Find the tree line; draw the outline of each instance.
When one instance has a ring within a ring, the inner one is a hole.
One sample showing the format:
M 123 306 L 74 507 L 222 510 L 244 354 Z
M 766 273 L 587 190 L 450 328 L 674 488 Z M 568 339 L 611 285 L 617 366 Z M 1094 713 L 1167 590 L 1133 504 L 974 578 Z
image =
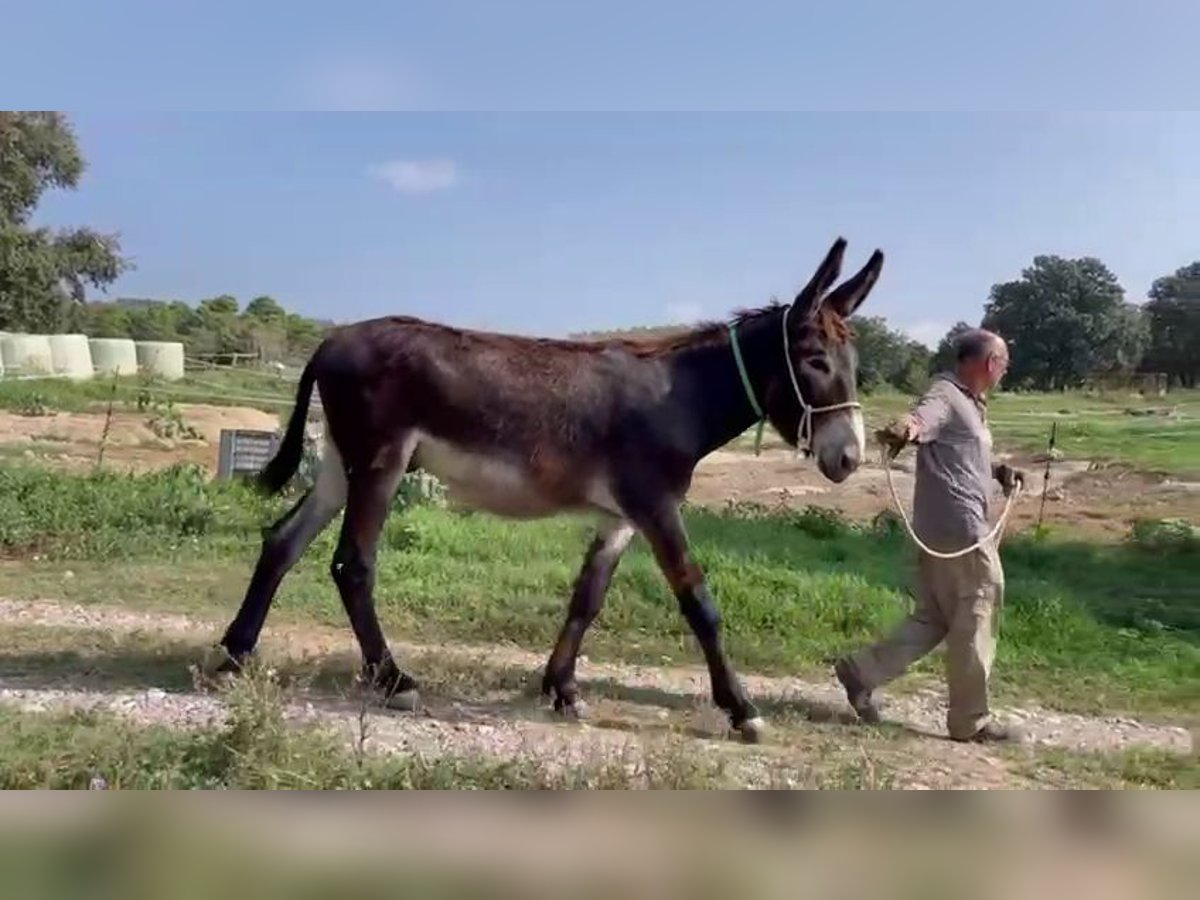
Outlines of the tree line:
M 112 303 L 95 303 L 74 307 L 68 315 L 69 329 L 97 337 L 128 337 L 138 340 L 174 340 L 183 342 L 188 356 L 222 359 L 240 354 L 257 356 L 265 361 L 300 362 L 315 349 L 331 323 L 321 322 L 288 312 L 271 296 L 254 297 L 242 310 L 236 297 L 224 295 L 203 300 L 194 307 L 181 301 L 123 299 Z
M 254 297 L 242 310 L 236 298 L 226 295 L 206 299 L 194 306 L 178 301 L 134 300 L 89 303 L 87 288 L 107 288 L 133 266 L 121 253 L 119 237 L 80 227 L 55 231 L 30 225 L 30 217 L 46 189 L 76 189 L 86 166 L 69 120 L 59 112 L 0 112 L 0 330 L 42 332 L 80 331 L 91 336 L 183 341 L 190 355 L 253 353 L 268 359 L 294 360 L 309 354 L 329 325 L 289 313 L 271 296 Z M 1155 280 L 1144 304 L 1131 303 L 1115 275 L 1098 259 L 1038 255 L 1016 280 L 992 285 L 979 324 L 1003 335 L 1010 343 L 1009 387 L 1045 390 L 1078 387 L 1094 375 L 1136 371 L 1165 373 L 1173 384 L 1195 387 L 1200 376 L 1200 260 Z M 959 321 L 934 351 L 889 327 L 881 316 L 855 319 L 860 362 L 860 381 L 865 391 L 888 385 L 907 392 L 921 390 L 931 373 L 952 366 L 952 339 L 969 324 Z M 636 338 L 671 331 L 675 326 L 608 332 Z
M 1154 281 L 1145 305 L 1130 303 L 1116 277 L 1099 259 L 1038 255 L 1016 280 L 992 285 L 980 322 L 956 322 L 934 351 L 889 326 L 883 317 L 857 317 L 853 320 L 859 359 L 859 383 L 865 392 L 888 386 L 910 393 L 922 391 L 932 374 L 954 367 L 954 339 L 968 328 L 982 326 L 1000 334 L 1009 342 L 1011 362 L 1005 384 L 1009 389 L 1058 390 L 1080 387 L 1096 376 L 1139 372 L 1164 374 L 1174 386 L 1195 387 L 1200 379 L 1200 260 Z M 584 333 L 580 338 L 659 336 L 682 326 Z
M 128 337 L 137 340 L 179 340 L 191 356 L 254 354 L 268 360 L 297 360 L 312 352 L 330 323 L 316 321 L 288 312 L 270 296 L 255 297 L 241 310 L 237 298 L 227 295 L 204 299 L 195 306 L 179 301 L 137 300 L 89 303 L 88 288 L 105 289 L 134 266 L 121 252 L 119 237 L 83 227 L 57 230 L 31 226 L 30 220 L 42 195 L 51 188 L 76 189 L 86 167 L 70 122 L 59 112 L 0 112 L 0 330 L 39 333 L 79 332 L 94 337 Z

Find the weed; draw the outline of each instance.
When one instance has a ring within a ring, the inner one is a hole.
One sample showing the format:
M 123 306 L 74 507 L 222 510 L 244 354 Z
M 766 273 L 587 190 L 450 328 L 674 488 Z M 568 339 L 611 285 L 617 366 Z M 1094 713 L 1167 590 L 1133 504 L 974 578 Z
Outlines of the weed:
M 146 420 L 147 427 L 159 438 L 168 439 L 203 440 L 203 435 L 184 420 L 181 414 L 176 408 L 172 399 L 152 400 L 143 408 L 140 396 L 138 403 L 140 411 L 150 410 L 150 414 Z
M 15 403 L 14 410 L 18 415 L 29 417 L 42 417 L 50 415 L 52 411 L 45 395 L 36 391 L 19 398 Z
M 1041 750 L 1022 768 L 1040 780 L 1046 780 L 1046 769 L 1067 781 L 1067 785 L 1110 788 L 1146 788 L 1184 790 L 1200 790 L 1200 758 L 1159 749 L 1137 748 L 1114 753 L 1072 752 L 1055 748 Z
M 1169 519 L 1139 519 L 1134 521 L 1128 536 L 1128 541 L 1139 548 L 1151 552 L 1194 553 L 1200 550 L 1200 528 L 1180 518 Z

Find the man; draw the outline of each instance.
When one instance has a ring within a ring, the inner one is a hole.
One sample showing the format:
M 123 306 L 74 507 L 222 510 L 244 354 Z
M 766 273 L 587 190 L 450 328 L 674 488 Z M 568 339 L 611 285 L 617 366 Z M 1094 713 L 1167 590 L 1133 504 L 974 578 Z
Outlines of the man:
M 1017 733 L 992 720 L 988 699 L 988 683 L 995 650 L 996 622 L 1004 591 L 1004 577 L 997 547 L 986 541 L 979 549 L 958 558 L 940 559 L 918 549 L 918 585 L 915 608 L 889 637 L 835 663 L 835 671 L 861 721 L 880 721 L 871 691 L 901 676 L 909 666 L 945 640 L 948 693 L 947 727 L 952 740 L 982 742 L 1018 740 Z M 992 439 L 987 421 L 986 394 L 999 383 L 1009 364 L 1007 345 L 999 336 L 979 328 L 962 333 L 956 342 L 956 371 L 939 375 L 912 411 L 876 434 L 894 456 L 908 443 L 918 444 L 913 513 L 913 530 L 930 549 L 949 554 L 984 539 L 991 529 L 988 514 L 992 478 L 1000 482 L 1007 497 L 1024 479 L 1024 472 L 991 462 Z

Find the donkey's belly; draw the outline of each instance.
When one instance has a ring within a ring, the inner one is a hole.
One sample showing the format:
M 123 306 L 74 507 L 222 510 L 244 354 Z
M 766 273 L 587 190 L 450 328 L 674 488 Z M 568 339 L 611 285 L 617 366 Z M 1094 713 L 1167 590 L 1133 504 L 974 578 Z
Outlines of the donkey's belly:
M 461 448 L 451 443 L 422 435 L 414 452 L 416 465 L 438 478 L 445 486 L 449 500 L 454 504 L 513 518 L 538 518 L 553 514 L 568 504 L 547 494 L 527 469 L 503 459 Z

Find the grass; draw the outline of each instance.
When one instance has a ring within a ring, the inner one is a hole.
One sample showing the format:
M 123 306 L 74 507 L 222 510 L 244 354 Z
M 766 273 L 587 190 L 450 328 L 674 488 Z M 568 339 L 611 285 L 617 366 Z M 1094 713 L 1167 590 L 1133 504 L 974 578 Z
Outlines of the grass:
M 566 770 L 527 759 L 501 761 L 469 756 L 359 755 L 346 748 L 334 735 L 314 729 L 289 727 L 272 707 L 250 707 L 234 711 L 226 725 L 181 731 L 162 726 L 133 726 L 110 715 L 86 711 L 54 715 L 39 715 L 0 710 L 0 789 L 85 789 L 99 780 L 110 789 L 299 789 L 303 790 L 368 789 L 392 790 L 499 789 L 510 790 L 644 787 L 686 789 L 720 786 L 720 770 L 664 753 L 641 766 L 629 768 L 623 760 Z
M 1059 420 L 1058 445 L 1069 457 L 1117 461 L 1156 471 L 1200 477 L 1200 390 L 1174 391 L 1161 398 L 1122 394 L 1068 393 L 997 393 L 991 400 L 991 419 L 996 440 L 1007 446 L 1032 451 L 1045 448 L 1052 419 Z M 195 371 L 179 382 L 166 383 L 135 377 L 117 379 L 116 400 L 123 408 L 135 405 L 141 395 L 165 402 L 247 406 L 275 413 L 290 408 L 294 398 L 294 382 L 258 369 Z M 0 380 L 0 408 L 24 415 L 44 415 L 56 411 L 79 412 L 104 406 L 113 395 L 112 379 L 104 378 L 75 383 L 64 379 Z M 892 390 L 881 390 L 864 397 L 865 416 L 870 430 L 880 426 L 912 404 L 912 398 Z M 753 428 L 734 442 L 734 446 L 748 450 L 753 444 Z M 1129 415 L 1127 411 L 1174 411 L 1174 415 Z M 783 446 L 777 435 L 766 434 L 764 446 Z
M 0 379 L 0 408 L 22 415 L 43 415 L 53 412 L 80 412 L 104 407 L 113 397 L 122 409 L 137 405 L 139 399 L 173 400 L 177 403 L 196 403 L 225 406 L 237 405 L 277 412 L 292 405 L 295 393 L 295 382 L 259 370 L 247 369 L 190 372 L 184 379 L 171 382 L 137 376 L 118 377 L 115 381 L 107 376 L 79 382 L 59 378 L 17 379 Z
M 990 400 L 989 415 L 995 440 L 1005 447 L 1033 452 L 1045 449 L 1053 420 L 1058 420 L 1056 446 L 1069 458 L 1121 462 L 1146 470 L 1200 478 L 1200 390 L 1172 392 L 1162 398 L 1119 395 L 1106 396 L 1079 392 L 1039 394 L 999 393 Z M 880 391 L 864 398 L 864 413 L 869 433 L 909 408 L 914 398 L 892 391 Z M 734 446 L 748 451 L 753 445 L 753 428 L 738 438 Z M 764 438 L 764 447 L 783 447 L 781 439 L 769 433 Z M 1128 410 L 1151 414 L 1130 415 Z
M 207 483 L 197 471 L 182 467 L 149 475 L 64 475 L 0 463 L 0 553 L 11 560 L 0 566 L 0 596 L 54 598 L 196 612 L 222 620 L 233 615 L 258 550 L 258 528 L 280 514 L 285 504 L 256 497 L 235 483 Z M 1143 715 L 1200 717 L 1200 592 L 1193 552 L 1142 549 L 1139 545 L 1099 546 L 1019 535 L 1004 544 L 1007 590 L 996 670 L 997 691 L 1011 699 L 1034 698 L 1057 708 L 1087 712 L 1118 710 Z M 876 636 L 905 614 L 912 552 L 899 535 L 851 525 L 828 513 L 763 514 L 735 508 L 724 512 L 688 510 L 687 527 L 723 614 L 729 650 L 739 668 L 770 673 L 826 672 L 825 658 Z M 590 533 L 586 523 L 565 518 L 515 525 L 483 515 L 463 515 L 432 507 L 417 507 L 388 519 L 381 545 L 376 603 L 385 628 L 395 640 L 508 642 L 547 653 L 564 615 L 566 600 Z M 640 538 L 620 566 L 601 617 L 587 637 L 584 651 L 594 657 L 656 663 L 697 664 L 699 655 L 653 560 Z M 335 522 L 288 576 L 271 616 L 348 628 L 327 571 L 337 531 Z M 931 657 L 917 667 L 917 673 L 937 673 L 939 661 Z
M 1189 756 L 1146 748 L 1137 748 L 1117 753 L 1081 753 L 1055 749 L 1042 750 L 1032 760 L 1021 767 L 1026 774 L 1041 782 L 1058 781 L 1065 787 L 1096 787 L 1108 789 L 1142 788 L 1153 789 L 1200 790 L 1200 758 L 1195 753 Z

